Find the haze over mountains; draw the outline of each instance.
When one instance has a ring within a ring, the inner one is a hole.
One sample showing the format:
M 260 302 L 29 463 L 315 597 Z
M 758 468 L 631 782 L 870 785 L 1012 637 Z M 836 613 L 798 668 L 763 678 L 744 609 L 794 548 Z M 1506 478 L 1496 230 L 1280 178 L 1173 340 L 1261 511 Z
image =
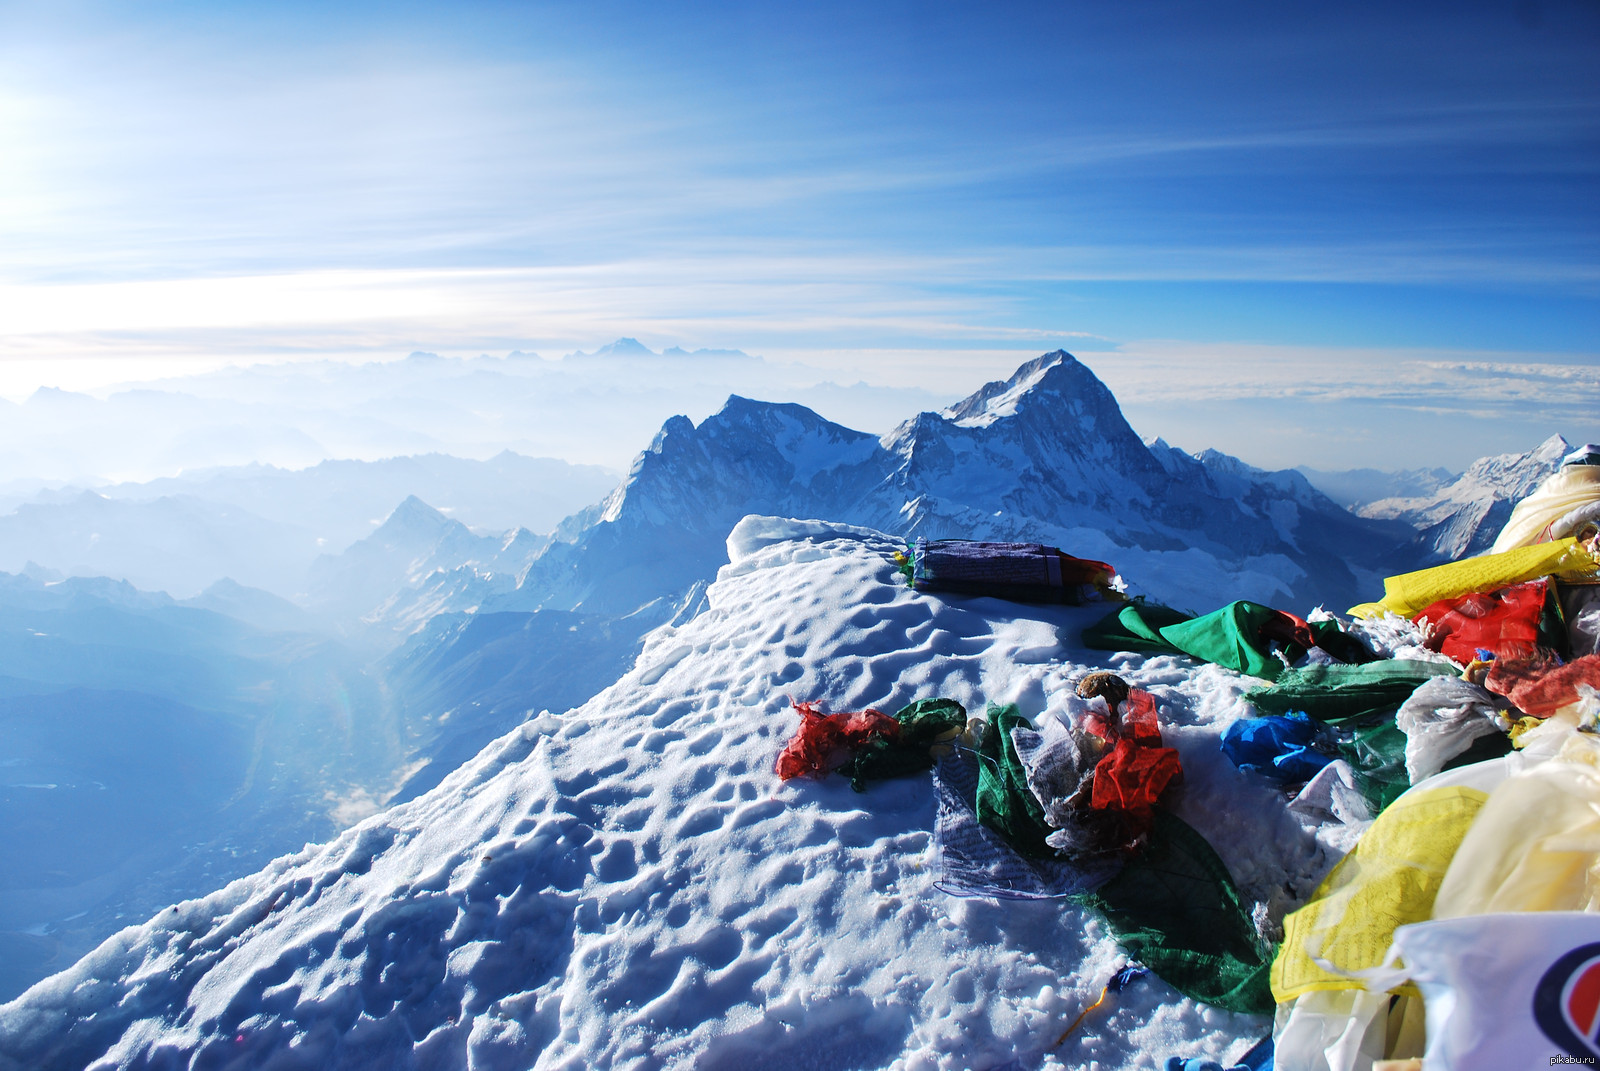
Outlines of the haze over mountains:
M 324 461 L 295 471 L 251 463 L 141 482 L 17 489 L 0 521 L 0 568 L 9 571 L 0 608 L 12 621 L 0 643 L 0 748 L 18 760 L 0 767 L 0 816 L 17 832 L 10 847 L 29 883 L 0 892 L 0 937 L 19 949 L 0 997 L 69 962 L 118 925 L 246 871 L 383 805 L 420 796 L 517 724 L 579 706 L 631 668 L 656 628 L 683 628 L 708 611 L 707 586 L 728 561 L 728 533 L 748 514 L 819 518 L 896 535 L 1039 540 L 1115 564 L 1136 592 L 1193 611 L 1245 597 L 1303 612 L 1321 602 L 1336 610 L 1371 596 L 1384 575 L 1493 538 L 1497 518 L 1566 450 L 1558 436 L 1526 455 L 1484 459 L 1461 477 L 1346 475 L 1344 485 L 1433 491 L 1350 513 L 1297 471 L 1264 472 L 1213 450 L 1192 455 L 1134 433 L 1105 385 L 1071 355 L 1057 351 L 941 410 L 920 413 L 879 436 L 835 423 L 798 404 L 731 397 L 704 419 L 670 416 L 619 483 L 611 471 L 501 451 L 480 460 L 431 454 L 366 461 Z M 114 782 L 72 741 L 122 712 L 178 748 L 123 769 Z M 447 405 L 465 406 L 469 378 L 491 397 L 506 386 L 505 369 L 421 359 Z M 675 359 L 621 343 L 566 359 L 618 367 Z M 212 771 L 163 804 L 175 762 Z M 96 849 L 114 814 L 133 824 L 118 853 Z M 76 822 L 86 829 L 82 845 L 39 832 Z M 702 357 L 729 368 L 760 362 L 730 352 Z M 129 583 L 63 577 L 103 574 Z
M 485 460 L 505 451 L 623 470 L 641 441 L 641 430 L 658 426 L 673 414 L 708 415 L 732 392 L 807 404 L 854 426 L 884 431 L 904 415 L 954 399 L 916 387 L 834 383 L 821 371 L 724 350 L 654 352 L 630 338 L 594 350 L 551 360 L 516 351 L 504 357 L 453 357 L 417 352 L 402 360 L 354 365 L 331 361 L 255 365 L 131 385 L 99 396 L 45 387 L 21 402 L 0 401 L 0 495 L 24 493 L 42 483 L 144 482 L 184 471 L 259 464 L 299 470 L 328 459 L 380 460 L 398 456 L 438 453 Z

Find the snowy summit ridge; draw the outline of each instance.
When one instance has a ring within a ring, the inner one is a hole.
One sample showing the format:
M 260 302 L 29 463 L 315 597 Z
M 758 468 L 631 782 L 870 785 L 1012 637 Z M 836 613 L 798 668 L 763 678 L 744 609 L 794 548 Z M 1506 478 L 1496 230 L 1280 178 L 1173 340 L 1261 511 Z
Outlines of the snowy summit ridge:
M 705 613 L 651 634 L 634 670 L 578 710 L 531 720 L 492 744 L 426 795 L 113 937 L 89 956 L 0 1009 L 0 1070 L 97 1067 L 537 1068 L 990 1067 L 1020 1057 L 1049 1066 L 1133 1066 L 1146 1053 L 1235 1055 L 1266 1028 L 1259 1019 L 1200 1008 L 1151 978 L 1126 992 L 1108 1025 L 1055 1048 L 1059 1034 L 1121 962 L 1112 938 L 1087 910 L 1061 902 L 1003 903 L 949 898 L 934 888 L 933 795 L 926 777 L 883 782 L 858 795 L 843 781 L 777 783 L 771 763 L 795 724 L 789 695 L 841 711 L 943 694 L 979 711 L 986 700 L 1020 701 L 1039 719 L 1067 711 L 1088 655 L 1060 642 L 1100 615 L 1101 607 L 1056 607 L 990 618 L 986 600 L 945 601 L 908 591 L 889 556 L 899 541 L 849 526 L 753 517 L 735 527 Z M 1189 776 L 1179 813 L 1216 844 L 1247 895 L 1267 897 L 1293 879 L 1276 860 L 1299 833 L 1271 788 L 1232 769 L 1214 743 L 1244 685 L 1224 674 L 1155 661 L 1126 671 L 1134 684 L 1157 690 Z

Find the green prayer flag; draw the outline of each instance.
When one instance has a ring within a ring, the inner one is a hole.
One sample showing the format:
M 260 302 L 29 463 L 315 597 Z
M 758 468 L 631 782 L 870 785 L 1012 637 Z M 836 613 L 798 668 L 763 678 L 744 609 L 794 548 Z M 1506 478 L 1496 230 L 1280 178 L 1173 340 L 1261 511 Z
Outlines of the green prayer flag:
M 1269 1015 L 1276 1007 L 1267 981 L 1273 956 L 1262 944 L 1223 862 L 1204 838 L 1175 815 L 1159 809 L 1144 851 L 1116 876 L 1078 901 L 1103 913 L 1124 950 L 1181 993 L 1201 1002 L 1240 1012 Z
M 1144 602 L 1134 602 L 1122 607 L 1082 632 L 1081 641 L 1084 646 L 1098 650 L 1182 653 L 1159 635 L 1160 628 L 1189 620 L 1191 616 L 1161 605 Z
M 1041 858 L 1056 858 L 1058 853 L 1045 841 L 1052 829 L 1045 822 L 1042 807 L 1027 785 L 1025 772 L 1011 738 L 1011 729 L 1017 726 L 1032 728 L 1031 724 L 1021 716 L 1015 705 L 997 706 L 991 703 L 987 709 L 988 727 L 978 744 L 979 774 L 975 809 L 979 822 L 997 832 L 1020 854 Z
M 1301 711 L 1320 721 L 1338 724 L 1396 710 L 1423 682 L 1435 676 L 1457 674 L 1456 668 L 1441 663 L 1403 660 L 1385 660 L 1359 665 L 1312 665 L 1284 671 L 1270 688 L 1248 692 L 1246 698 L 1264 714 L 1285 714 L 1291 711 Z
M 1284 663 L 1270 652 L 1269 644 L 1261 638 L 1262 627 L 1277 617 L 1278 612 L 1261 604 L 1240 600 L 1207 615 L 1159 628 L 1159 635 L 1175 648 L 1202 661 L 1211 662 L 1253 676 L 1274 680 L 1285 668 Z
M 930 769 L 934 762 L 930 749 L 940 736 L 963 727 L 966 722 L 966 709 L 954 700 L 942 698 L 916 700 L 893 715 L 899 726 L 899 732 L 894 740 L 880 736 L 874 737 L 842 768 L 857 791 L 863 791 L 868 780 L 905 776 Z

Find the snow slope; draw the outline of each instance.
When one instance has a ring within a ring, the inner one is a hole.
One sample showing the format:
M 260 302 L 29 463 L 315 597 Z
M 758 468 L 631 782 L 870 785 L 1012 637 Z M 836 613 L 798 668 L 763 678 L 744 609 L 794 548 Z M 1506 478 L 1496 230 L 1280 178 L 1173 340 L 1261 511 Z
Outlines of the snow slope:
M 888 556 L 899 542 L 862 528 L 754 517 L 739 523 L 704 613 L 650 634 L 635 669 L 578 710 L 535 718 L 499 739 L 428 794 L 111 938 L 83 961 L 0 1008 L 0 1068 L 450 1068 L 733 1067 L 838 1068 L 1159 1067 L 1167 1054 L 1238 1055 L 1270 1022 L 1196 1006 L 1154 979 L 1141 980 L 1055 1052 L 1051 1045 L 1121 962 L 1100 920 L 1069 904 L 951 899 L 934 888 L 933 793 L 927 776 L 875 784 L 858 795 L 843 781 L 778 783 L 771 764 L 797 722 L 787 698 L 820 700 L 825 709 L 895 708 L 913 698 L 945 694 L 980 712 L 985 700 L 1014 701 L 1033 719 L 1059 716 L 1075 702 L 1072 685 L 1087 665 L 1112 665 L 1160 699 L 1167 742 L 1180 749 L 1187 773 L 1175 809 L 1214 844 L 1246 894 L 1280 914 L 1331 862 L 1287 814 L 1279 791 L 1232 768 L 1216 749 L 1220 728 L 1242 711 L 1243 678 L 1179 658 L 1094 655 L 1077 648 L 1077 632 L 1106 608 L 1037 608 L 979 598 L 939 599 L 907 591 Z

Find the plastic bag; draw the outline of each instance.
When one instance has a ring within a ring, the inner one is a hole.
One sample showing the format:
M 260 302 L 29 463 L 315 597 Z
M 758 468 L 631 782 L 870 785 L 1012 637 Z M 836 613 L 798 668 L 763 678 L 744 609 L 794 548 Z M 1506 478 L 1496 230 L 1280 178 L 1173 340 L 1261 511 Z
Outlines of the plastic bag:
M 1374 811 L 1356 786 L 1354 770 L 1346 760 L 1338 759 L 1323 767 L 1288 804 L 1288 808 L 1324 847 L 1339 857 L 1349 853 L 1363 832 L 1371 825 Z
M 1575 658 L 1600 652 L 1600 584 L 1558 584 L 1559 599 L 1567 626 L 1567 636 L 1570 654 Z
M 1046 823 L 1053 828 L 1045 842 L 1071 859 L 1082 860 L 1124 856 L 1138 846 L 1141 831 L 1123 813 L 1095 808 L 1091 805 L 1095 768 L 1106 750 L 1103 741 L 1061 721 L 1047 721 L 1038 732 L 1018 727 L 1012 730 L 1013 744 L 1025 771 L 1028 786 L 1040 803 Z
M 1496 697 L 1483 688 L 1455 677 L 1437 677 L 1424 682 L 1402 705 L 1396 715 L 1396 726 L 1406 734 L 1405 759 L 1408 778 L 1415 784 L 1443 769 L 1448 761 L 1468 751 L 1477 738 L 1501 732 Z
M 1026 771 L 1018 755 L 1012 737 L 1012 729 L 1032 729 L 1014 705 L 997 706 L 991 703 L 987 710 L 987 726 L 978 743 L 977 752 L 980 764 L 975 809 L 979 822 L 1002 836 L 1012 848 L 1023 856 L 1051 859 L 1056 857 L 1056 851 L 1046 840 L 1052 830 L 1044 819 L 1043 808 L 1028 786 Z
M 1585 507 L 1600 503 L 1600 467 L 1589 465 L 1567 465 L 1545 479 L 1534 492 L 1517 503 L 1491 549 L 1495 552 L 1502 552 L 1571 534 L 1571 532 L 1553 530 L 1563 518 Z
M 1438 889 L 1433 915 L 1438 918 L 1512 911 L 1600 910 L 1600 740 L 1590 734 L 1572 733 L 1555 757 L 1505 779 L 1490 795 L 1460 845 Z
M 1311 779 L 1335 757 L 1313 747 L 1327 735 L 1324 727 L 1299 711 L 1288 715 L 1235 720 L 1224 732 L 1219 745 L 1234 765 L 1243 770 L 1259 773 L 1284 783 L 1304 783 Z M 1331 742 L 1323 745 L 1331 749 Z
M 1395 932 L 1393 952 L 1405 965 L 1404 972 L 1421 992 L 1426 1008 L 1426 1047 L 1423 1064 L 1431 1071 L 1500 1071 L 1507 1068 L 1536 1068 L 1600 1062 L 1600 1044 L 1595 1041 L 1596 1005 L 1600 998 L 1600 915 L 1571 912 L 1518 912 L 1429 921 L 1402 927 Z

